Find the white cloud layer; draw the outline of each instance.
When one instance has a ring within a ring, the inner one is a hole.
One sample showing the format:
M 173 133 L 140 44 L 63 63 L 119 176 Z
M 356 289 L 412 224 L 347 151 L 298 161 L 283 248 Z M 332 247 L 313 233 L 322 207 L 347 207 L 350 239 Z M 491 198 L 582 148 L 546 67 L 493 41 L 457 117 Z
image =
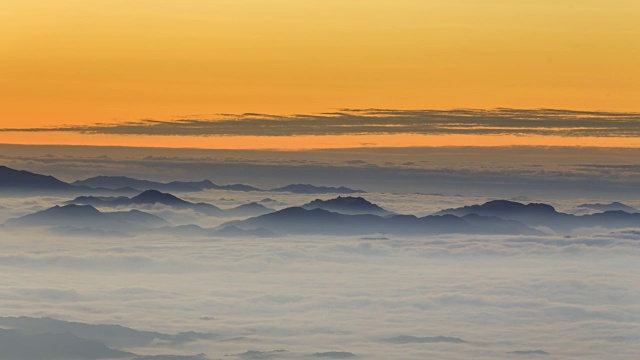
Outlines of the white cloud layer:
M 350 352 L 364 359 L 471 359 L 497 359 L 518 356 L 507 352 L 541 350 L 550 353 L 552 359 L 635 359 L 640 350 L 640 270 L 636 264 L 640 251 L 640 236 L 636 233 L 604 233 L 569 238 L 461 236 L 379 240 L 331 237 L 297 237 L 266 239 L 197 239 L 150 236 L 121 239 L 66 238 L 3 234 L 3 252 L 0 256 L 0 316 L 45 316 L 90 323 L 114 323 L 143 330 L 176 333 L 189 330 L 221 334 L 219 338 L 183 344 L 156 343 L 152 347 L 121 349 L 139 354 L 206 354 L 211 360 L 239 354 L 297 360 L 317 353 Z M 384 340 L 403 335 L 422 337 L 448 336 L 462 338 L 466 343 L 391 343 Z

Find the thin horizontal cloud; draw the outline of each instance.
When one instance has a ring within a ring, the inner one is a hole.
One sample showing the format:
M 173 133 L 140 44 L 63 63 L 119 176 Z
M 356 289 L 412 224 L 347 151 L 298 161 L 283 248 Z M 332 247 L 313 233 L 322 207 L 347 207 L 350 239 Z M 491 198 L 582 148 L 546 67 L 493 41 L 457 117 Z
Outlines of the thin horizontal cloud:
M 640 113 L 606 112 L 543 109 L 513 109 L 499 108 L 489 110 L 467 109 L 439 110 L 343 109 L 337 112 L 303 115 L 281 116 L 249 113 L 238 115 L 221 115 L 211 119 L 181 119 L 166 121 L 149 119 L 115 124 L 72 125 L 68 126 L 31 128 L 1 128 L 0 132 L 70 132 L 88 134 L 130 135 L 225 136 L 271 136 L 316 135 L 395 134 L 453 135 L 458 134 L 487 135 L 548 135 L 574 137 L 640 137 Z

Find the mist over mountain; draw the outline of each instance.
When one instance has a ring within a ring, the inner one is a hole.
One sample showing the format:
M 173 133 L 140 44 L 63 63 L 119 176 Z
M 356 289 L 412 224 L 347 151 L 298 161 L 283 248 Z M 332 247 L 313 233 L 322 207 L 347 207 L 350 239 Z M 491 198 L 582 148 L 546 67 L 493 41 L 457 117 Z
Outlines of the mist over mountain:
M 162 191 L 173 192 L 195 192 L 210 189 L 240 191 L 262 191 L 262 190 L 251 186 L 240 184 L 219 185 L 215 184 L 209 180 L 195 181 L 172 181 L 166 183 L 146 180 L 142 180 L 124 176 L 98 176 L 75 181 L 73 185 L 95 188 L 105 188 L 109 189 L 130 188 L 141 190 L 150 190 L 154 189 Z
M 23 334 L 31 335 L 44 334 L 70 334 L 77 337 L 103 343 L 108 346 L 117 348 L 140 347 L 149 346 L 155 341 L 163 341 L 171 343 L 187 343 L 203 339 L 213 339 L 218 337 L 218 334 L 193 332 L 186 332 L 175 334 L 167 334 L 158 332 L 138 330 L 118 325 L 108 324 L 91 324 L 85 323 L 64 321 L 47 317 L 39 318 L 21 316 L 19 317 L 0 317 L 0 326 L 18 331 Z
M 244 204 L 228 209 L 224 209 L 224 215 L 228 217 L 245 217 L 256 216 L 269 213 L 275 211 L 274 209 L 265 206 L 259 203 L 255 202 Z
M 551 205 L 539 203 L 522 204 L 518 202 L 503 200 L 495 200 L 479 205 L 474 205 L 457 208 L 448 209 L 437 212 L 433 215 L 448 215 L 465 216 L 473 214 L 484 216 L 497 217 L 502 219 L 519 221 L 530 226 L 543 226 L 561 232 L 567 232 L 579 228 L 596 227 L 613 228 L 636 227 L 640 225 L 640 214 L 632 214 L 622 211 L 607 211 L 606 212 L 580 216 L 558 212 Z
M 274 211 L 274 210 L 256 202 L 240 205 L 236 207 L 228 209 L 222 209 L 214 205 L 202 202 L 198 203 L 190 202 L 179 198 L 171 194 L 161 192 L 157 190 L 147 190 L 131 198 L 125 197 L 109 197 L 81 196 L 66 202 L 68 204 L 82 204 L 103 207 L 125 207 L 146 206 L 160 204 L 172 207 L 178 209 L 188 209 L 211 216 L 222 217 L 246 217 L 259 215 Z
M 51 208 L 6 221 L 5 225 L 12 227 L 76 227 L 83 228 L 88 227 L 94 229 L 110 231 L 117 230 L 127 230 L 140 231 L 151 228 L 168 225 L 167 221 L 157 216 L 137 210 L 133 210 L 120 212 L 102 212 L 90 205 L 79 205 L 72 204 L 61 206 L 57 205 Z
M 337 198 L 326 200 L 317 199 L 301 206 L 303 208 L 308 210 L 319 209 L 345 214 L 352 215 L 372 214 L 374 215 L 385 216 L 393 214 L 393 213 L 361 197 L 343 197 L 339 196 Z
M 267 190 L 243 184 L 233 184 L 221 185 L 215 184 L 209 180 L 205 180 L 192 182 L 184 181 L 159 182 L 146 180 L 141 180 L 124 176 L 98 176 L 73 182 L 72 185 L 93 188 L 115 189 L 132 188 L 140 190 L 156 190 L 170 192 L 196 192 L 210 189 L 249 192 L 255 191 L 260 192 L 287 192 L 301 194 L 342 194 L 365 193 L 361 190 L 356 190 L 345 187 L 333 187 L 317 186 L 309 184 L 293 184 Z
M 89 340 L 67 332 L 63 333 L 48 333 L 26 334 L 13 330 L 8 330 L 0 329 L 0 359 L 5 360 L 86 360 L 131 358 L 134 354 L 109 348 L 105 345 L 97 341 Z
M 268 190 L 274 192 L 288 192 L 300 194 L 343 194 L 366 193 L 362 190 L 356 190 L 341 186 L 342 187 L 334 187 L 316 186 L 308 184 L 292 184 L 290 185 Z
M 399 215 L 384 217 L 370 214 L 358 215 L 349 215 L 332 212 L 318 208 L 310 210 L 299 207 L 291 207 L 272 213 L 240 221 L 233 221 L 220 226 L 224 227 L 230 225 L 246 230 L 264 228 L 280 234 L 310 234 L 333 235 L 360 235 L 379 234 L 416 235 L 462 233 L 495 234 L 516 234 L 539 235 L 543 233 L 518 222 L 493 218 L 477 217 L 471 222 L 459 217 L 450 215 L 418 217 L 411 215 Z
M 230 237 L 253 237 L 264 238 L 275 237 L 279 235 L 277 232 L 268 229 L 264 227 L 260 227 L 251 229 L 244 229 L 234 225 L 223 225 L 217 230 L 213 233 L 217 236 Z
M 108 324 L 92 324 L 64 321 L 51 318 L 35 318 L 23 317 L 0 317 L 0 326 L 9 329 L 0 329 L 0 360 L 91 360 L 106 359 L 149 360 L 153 359 L 162 360 L 207 360 L 205 354 L 189 355 L 137 355 L 132 352 L 119 350 L 115 348 L 139 348 L 153 347 L 160 343 L 167 345 L 175 345 L 186 344 L 201 340 L 213 340 L 219 336 L 215 334 L 189 331 L 173 335 L 158 332 L 142 331 L 118 325 Z
M 582 204 L 577 206 L 577 208 L 582 208 L 596 210 L 601 212 L 612 211 L 623 211 L 629 213 L 636 213 L 640 212 L 636 209 L 632 207 L 622 203 L 618 202 L 614 202 L 606 204 L 599 203 L 587 204 Z
M 75 187 L 71 192 L 24 193 L 29 196 L 0 198 L 1 232 L 5 252 L 0 258 L 0 267 L 7 275 L 0 284 L 1 313 L 18 317 L 0 317 L 0 360 L 111 360 L 199 360 L 228 358 L 247 359 L 363 358 L 370 359 L 479 358 L 566 356 L 595 359 L 607 358 L 613 345 L 625 352 L 619 359 L 635 359 L 637 352 L 635 270 L 640 214 L 623 211 L 638 205 L 630 198 L 627 205 L 606 199 L 577 208 L 584 201 L 548 199 L 528 204 L 529 194 L 523 191 L 518 199 L 489 201 L 487 196 L 460 196 L 381 193 L 315 196 L 308 191 L 335 191 L 340 188 L 290 189 L 299 192 L 266 192 L 224 190 L 204 191 L 193 190 L 211 185 L 205 182 L 165 182 L 185 196 L 152 188 L 125 195 L 122 187 L 117 190 Z M 129 184 L 127 178 L 121 185 L 150 186 L 157 182 Z M 593 355 L 576 350 L 589 345 Z M 191 327 L 194 331 L 180 332 L 183 327 Z

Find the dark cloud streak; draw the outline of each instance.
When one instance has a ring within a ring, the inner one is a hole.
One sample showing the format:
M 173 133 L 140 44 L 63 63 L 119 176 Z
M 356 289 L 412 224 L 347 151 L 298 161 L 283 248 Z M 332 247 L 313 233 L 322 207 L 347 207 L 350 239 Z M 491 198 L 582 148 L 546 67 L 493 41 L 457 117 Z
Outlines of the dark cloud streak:
M 1 128 L 0 132 L 71 132 L 87 134 L 135 135 L 214 136 L 218 135 L 237 136 L 341 135 L 368 134 L 418 134 L 437 135 L 460 134 L 487 135 L 494 134 L 614 137 L 640 137 L 640 113 L 580 111 L 547 109 L 513 109 L 499 108 L 489 110 L 467 109 L 439 110 L 343 109 L 337 112 L 306 115 L 281 116 L 249 113 L 238 115 L 222 115 L 214 119 L 183 119 L 164 121 L 151 119 L 113 124 L 76 125 L 19 129 L 15 128 Z

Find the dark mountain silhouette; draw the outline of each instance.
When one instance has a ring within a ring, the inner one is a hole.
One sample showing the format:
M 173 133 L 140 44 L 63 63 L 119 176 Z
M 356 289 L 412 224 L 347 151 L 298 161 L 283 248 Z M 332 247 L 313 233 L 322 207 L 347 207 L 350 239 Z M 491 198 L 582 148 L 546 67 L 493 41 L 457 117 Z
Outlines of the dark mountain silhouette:
M 214 189 L 240 191 L 264 191 L 257 188 L 241 184 L 217 185 L 208 180 L 196 182 L 174 181 L 166 183 L 146 180 L 141 180 L 129 177 L 121 176 L 97 176 L 88 179 L 75 181 L 72 185 L 80 186 L 84 186 L 92 188 L 103 188 L 110 189 L 131 188 L 138 189 L 138 191 L 154 189 L 171 192 L 194 192 L 209 189 Z
M 168 222 L 157 216 L 140 211 L 134 210 L 123 212 L 108 212 L 104 213 L 89 205 L 77 205 L 72 204 L 63 206 L 55 206 L 45 210 L 8 220 L 5 224 L 10 227 L 22 227 L 26 226 L 39 227 L 72 227 L 83 228 L 87 227 L 93 229 L 110 231 L 115 230 L 121 231 L 132 230 L 140 230 L 167 225 Z
M 111 196 L 79 196 L 72 200 L 66 202 L 63 204 L 90 205 L 95 207 L 106 206 L 114 206 L 112 207 L 121 206 L 126 206 L 129 202 L 131 198 L 124 196 L 115 197 Z
M 129 358 L 135 354 L 112 349 L 97 341 L 93 340 L 89 340 L 70 333 L 50 333 L 24 334 L 18 331 L 0 329 L 0 359 L 5 360 L 79 360 L 112 359 Z
M 344 194 L 365 193 L 365 191 L 360 190 L 356 190 L 344 187 L 332 187 L 316 186 L 308 184 L 293 184 L 285 186 L 268 190 L 274 192 L 288 192 L 300 194 Z
M 368 214 L 383 216 L 391 215 L 393 213 L 361 197 L 342 197 L 338 197 L 333 199 L 327 200 L 316 199 L 307 204 L 300 206 L 303 208 L 308 210 L 319 209 L 323 209 L 328 211 L 351 215 Z
M 138 210 L 128 210 L 130 211 L 116 212 L 112 212 L 102 213 L 123 223 L 130 222 L 142 224 L 145 224 L 152 227 L 163 226 L 169 223 L 160 217 L 155 215 L 151 214 Z
M 624 211 L 628 213 L 636 213 L 640 212 L 634 208 L 619 202 L 611 202 L 613 203 L 605 204 L 598 203 L 590 204 L 583 204 L 576 207 L 578 208 L 582 208 L 595 210 L 603 212 L 610 211 Z
M 107 197 L 85 196 L 78 197 L 65 203 L 70 204 L 82 204 L 103 207 L 119 207 L 126 206 L 130 207 L 143 206 L 151 206 L 155 204 L 160 204 L 172 207 L 178 209 L 190 209 L 197 212 L 212 216 L 221 217 L 244 217 L 262 215 L 274 211 L 274 210 L 257 203 L 244 204 L 234 208 L 228 209 L 221 209 L 214 205 L 205 203 L 194 203 L 179 198 L 171 194 L 162 192 L 155 190 L 147 190 L 132 198 L 124 197 Z
M 17 170 L 4 166 L 0 166 L 0 193 L 8 193 L 14 195 L 55 194 L 62 193 L 66 194 L 70 193 L 113 194 L 127 194 L 140 192 L 134 189 L 126 187 L 109 189 L 102 187 L 96 187 L 78 186 L 64 182 L 52 176 L 44 175 L 21 170 Z
M 243 204 L 236 207 L 224 210 L 224 215 L 230 217 L 245 217 L 256 216 L 269 213 L 275 211 L 275 210 L 267 207 L 263 205 L 256 202 L 250 202 L 252 203 Z
M 384 234 L 413 235 L 441 234 L 456 233 L 501 234 L 518 234 L 541 235 L 541 232 L 514 221 L 507 221 L 496 218 L 486 219 L 489 225 L 483 226 L 478 225 L 482 217 L 475 218 L 473 224 L 460 217 L 451 215 L 418 217 L 410 215 L 397 215 L 385 217 L 370 214 L 360 215 L 349 215 L 336 213 L 321 209 L 308 210 L 300 207 L 293 207 L 244 220 L 229 222 L 220 226 L 221 229 L 231 225 L 244 230 L 256 229 L 261 227 L 280 234 L 354 235 Z M 494 224 L 504 224 L 498 228 Z
M 164 193 L 156 190 L 147 190 L 130 199 L 130 202 L 134 204 L 154 204 L 158 203 L 176 207 L 192 205 L 194 204 L 184 200 L 183 200 L 173 195 L 168 193 Z
M 494 216 L 504 218 L 515 218 L 522 217 L 527 219 L 538 218 L 545 219 L 549 216 L 560 214 L 551 206 L 547 204 L 537 203 L 524 204 L 517 202 L 505 200 L 493 200 L 480 205 L 465 206 L 460 208 L 448 209 L 437 212 L 433 215 L 444 215 L 446 214 L 460 216 L 464 216 L 470 214 L 476 214 L 486 216 Z
M 532 226 L 544 226 L 560 232 L 567 232 L 577 228 L 592 227 L 616 228 L 635 227 L 640 227 L 640 214 L 636 213 L 632 214 L 622 211 L 605 211 L 607 212 L 579 216 L 558 212 L 550 205 L 539 203 L 531 203 L 526 205 L 521 203 L 504 200 L 496 200 L 479 205 L 475 205 L 458 208 L 443 210 L 433 215 L 445 215 L 466 216 L 472 214 L 516 221 Z
M 156 332 L 142 331 L 118 325 L 106 324 L 88 324 L 84 323 L 63 321 L 47 317 L 42 318 L 20 317 L 0 317 L 0 326 L 18 331 L 24 334 L 32 335 L 44 333 L 51 334 L 69 334 L 105 344 L 108 346 L 117 348 L 138 347 L 142 347 L 150 345 L 155 340 L 159 340 L 175 344 L 186 343 L 204 339 L 214 339 L 220 335 L 210 333 L 188 332 L 179 333 L 174 335 Z
M 26 171 L 15 170 L 5 166 L 0 166 L 0 191 L 3 192 L 60 192 L 65 192 L 77 190 L 77 187 L 71 185 L 51 176 L 42 175 Z
M 382 340 L 385 342 L 396 344 L 422 343 L 466 343 L 466 341 L 460 338 L 454 337 L 443 336 L 427 337 L 419 337 L 407 335 L 402 335 L 400 336 Z
M 196 182 L 174 181 L 168 183 L 146 180 L 142 180 L 124 176 L 97 176 L 83 180 L 79 180 L 72 183 L 75 186 L 83 186 L 88 188 L 117 189 L 131 188 L 140 191 L 149 190 L 153 189 L 166 192 L 194 192 L 209 189 L 225 190 L 249 192 L 251 191 L 272 192 L 288 192 L 302 194 L 342 194 L 365 193 L 361 190 L 356 190 L 344 187 L 332 187 L 316 186 L 308 184 L 293 184 L 269 190 L 266 190 L 243 184 L 235 184 L 219 185 L 207 180 Z

